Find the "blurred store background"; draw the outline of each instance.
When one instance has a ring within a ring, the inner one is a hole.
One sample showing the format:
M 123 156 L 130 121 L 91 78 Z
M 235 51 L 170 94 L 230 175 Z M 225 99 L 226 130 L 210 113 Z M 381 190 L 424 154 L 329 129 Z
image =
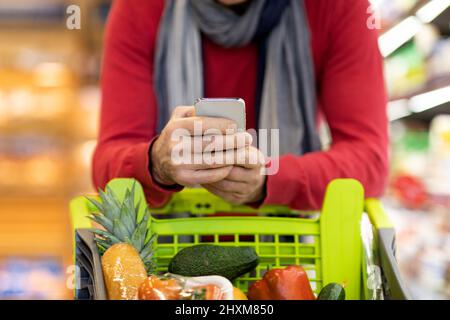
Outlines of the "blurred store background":
M 94 192 L 91 183 L 90 164 L 96 138 L 100 98 L 99 80 L 103 30 L 111 0 L 1 0 L 0 5 L 0 299 L 19 298 L 37 298 L 50 299 L 71 298 L 65 282 L 70 281 L 71 245 L 67 201 L 76 194 Z M 398 258 L 402 271 L 415 298 L 426 299 L 450 299 L 450 0 L 371 0 L 375 10 L 375 25 L 380 27 L 380 47 L 386 63 L 386 78 L 391 99 L 389 106 L 392 139 L 391 150 L 392 161 L 391 182 L 384 203 L 397 228 Z M 66 25 L 66 7 L 76 3 L 81 7 L 82 30 L 67 30 Z

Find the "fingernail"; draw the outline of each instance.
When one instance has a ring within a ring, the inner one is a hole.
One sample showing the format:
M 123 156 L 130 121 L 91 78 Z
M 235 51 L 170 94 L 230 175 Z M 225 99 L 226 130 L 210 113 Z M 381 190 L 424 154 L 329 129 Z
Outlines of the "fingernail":
M 248 134 L 250 133 L 245 132 L 246 136 L 246 140 L 250 146 L 253 142 L 253 138 L 252 135 Z
M 237 124 L 230 124 L 227 129 L 227 134 L 229 129 L 230 130 L 233 131 L 230 133 L 234 133 L 237 132 Z

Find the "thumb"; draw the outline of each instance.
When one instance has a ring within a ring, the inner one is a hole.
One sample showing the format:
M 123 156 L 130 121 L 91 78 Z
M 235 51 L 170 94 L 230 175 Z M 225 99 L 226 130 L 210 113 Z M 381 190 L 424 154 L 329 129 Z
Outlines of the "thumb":
M 174 110 L 171 117 L 175 119 L 178 118 L 182 118 L 191 117 L 195 116 L 195 110 L 194 106 L 179 106 L 174 109 Z

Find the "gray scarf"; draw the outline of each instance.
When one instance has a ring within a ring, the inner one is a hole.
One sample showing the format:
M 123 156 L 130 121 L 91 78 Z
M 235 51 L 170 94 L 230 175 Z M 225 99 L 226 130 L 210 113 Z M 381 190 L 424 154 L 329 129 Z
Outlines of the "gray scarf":
M 259 19 L 266 2 L 275 0 L 253 0 L 244 15 L 240 16 L 212 0 L 166 0 L 164 13 L 160 24 L 155 57 L 155 88 L 159 106 L 158 131 L 162 130 L 168 120 L 173 109 L 180 105 L 191 105 L 198 98 L 204 96 L 202 56 L 201 47 L 201 32 L 216 43 L 224 47 L 243 47 L 252 41 L 257 30 Z M 258 125 L 259 129 L 280 129 L 280 154 L 300 154 L 320 149 L 320 143 L 316 130 L 315 108 L 316 98 L 313 64 L 309 45 L 310 35 L 303 1 L 292 0 L 284 12 L 279 23 L 270 33 L 267 40 L 266 63 L 261 99 L 260 114 Z

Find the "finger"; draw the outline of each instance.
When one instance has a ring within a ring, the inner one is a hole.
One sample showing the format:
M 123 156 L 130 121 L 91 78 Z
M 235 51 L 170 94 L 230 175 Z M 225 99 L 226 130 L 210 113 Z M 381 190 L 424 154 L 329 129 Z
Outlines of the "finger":
M 243 148 L 252 144 L 253 138 L 249 133 L 245 132 L 239 132 L 229 135 L 214 135 L 194 136 L 189 138 L 191 143 L 191 150 L 193 150 L 193 153 L 198 153 L 219 151 Z
M 247 194 L 249 190 L 249 186 L 248 183 L 241 181 L 238 182 L 225 179 L 209 185 L 207 185 L 224 192 L 234 193 L 238 194 L 243 195 Z
M 224 167 L 212 169 L 202 170 L 182 170 L 178 172 L 175 176 L 176 182 L 182 185 L 187 186 L 192 186 L 204 184 L 210 184 L 224 179 L 228 175 L 232 168 L 233 167 Z
M 209 184 L 217 182 L 224 179 L 229 173 L 233 167 L 229 166 L 227 167 L 223 167 L 214 169 L 198 170 L 195 171 L 195 178 L 194 180 L 196 184 Z
M 252 169 L 247 168 L 238 166 L 234 166 L 231 170 L 227 177 L 224 179 L 231 182 L 240 183 L 250 183 L 253 177 L 256 173 L 254 168 Z
M 177 151 L 172 153 L 171 157 L 172 164 L 186 170 L 200 170 L 217 168 L 226 167 L 232 167 L 236 162 L 236 154 L 239 150 L 244 148 L 220 151 L 216 152 L 198 153 L 187 153 L 190 152 L 189 148 L 186 150 Z
M 179 166 L 184 170 L 189 170 L 193 171 L 206 170 L 221 168 L 225 167 L 229 167 L 233 166 L 225 163 L 204 163 L 202 162 L 197 164 L 194 162 L 190 163 L 192 164 L 183 164 Z
M 266 161 L 266 159 L 264 155 L 259 149 L 252 146 L 250 146 L 249 149 L 249 156 L 243 167 L 248 168 L 260 168 L 260 167 L 265 165 Z
M 264 166 L 264 157 L 262 153 L 256 148 L 252 146 L 247 146 L 247 147 L 235 150 L 234 161 L 234 165 L 239 166 L 246 168 L 252 169 L 255 168 L 260 168 L 263 164 Z
M 246 146 L 242 148 L 200 153 L 190 153 L 191 144 L 190 140 L 186 137 L 185 141 L 186 145 L 177 146 L 177 150 L 172 155 L 172 157 L 176 156 L 176 164 L 181 165 L 186 165 L 186 169 L 206 169 L 216 167 L 220 167 L 228 165 L 231 166 L 238 166 L 251 169 L 260 168 L 263 166 L 259 150 L 250 146 Z
M 218 189 L 211 185 L 204 185 L 205 189 L 218 196 L 224 200 L 230 203 L 235 205 L 239 205 L 245 203 L 245 198 L 235 193 L 225 192 Z
M 195 107 L 193 106 L 177 106 L 173 111 L 171 117 L 174 119 L 181 118 L 194 117 L 195 115 Z
M 239 159 L 244 157 L 245 153 L 249 146 L 237 149 L 226 150 L 211 152 L 205 152 L 201 154 L 202 159 L 203 163 L 210 164 L 220 164 L 237 165 Z M 245 161 L 244 159 L 240 161 Z
M 193 116 L 191 117 L 177 118 L 173 121 L 174 129 L 178 129 L 176 128 L 187 130 L 191 135 L 216 134 L 218 135 L 223 134 L 232 134 L 237 132 L 237 126 L 235 122 L 229 119 L 224 118 L 210 117 L 197 117 Z

